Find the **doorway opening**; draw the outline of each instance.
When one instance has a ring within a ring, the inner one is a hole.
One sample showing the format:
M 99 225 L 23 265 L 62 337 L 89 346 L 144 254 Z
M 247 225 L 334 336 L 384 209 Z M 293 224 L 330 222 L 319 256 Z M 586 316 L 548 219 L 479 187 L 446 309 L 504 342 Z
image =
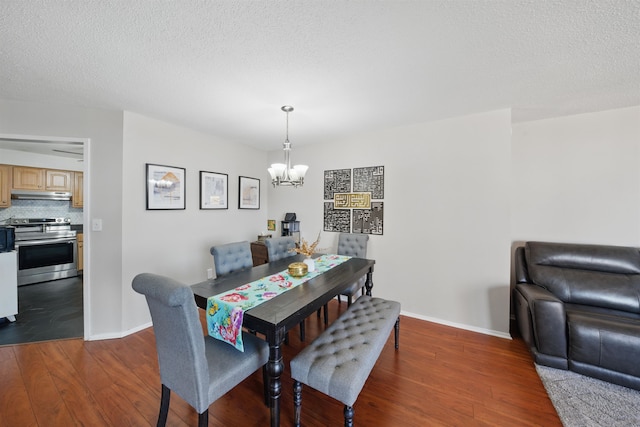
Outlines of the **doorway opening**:
M 88 197 L 88 164 L 89 138 L 78 138 L 0 134 L 0 151 L 3 165 L 51 170 L 69 171 L 76 179 L 74 186 L 81 189 L 77 199 L 85 202 L 79 206 L 69 201 L 33 200 L 11 200 L 10 207 L 0 208 L 0 224 L 4 225 L 12 218 L 69 218 L 78 238 L 78 261 L 82 262 L 78 276 L 18 286 L 18 312 L 15 317 L 16 321 L 12 322 L 7 318 L 0 319 L 0 344 L 11 344 L 77 337 L 87 339 L 89 328 L 89 259 L 85 256 L 89 251 L 90 238 L 84 234 L 84 224 L 88 223 L 89 214 Z

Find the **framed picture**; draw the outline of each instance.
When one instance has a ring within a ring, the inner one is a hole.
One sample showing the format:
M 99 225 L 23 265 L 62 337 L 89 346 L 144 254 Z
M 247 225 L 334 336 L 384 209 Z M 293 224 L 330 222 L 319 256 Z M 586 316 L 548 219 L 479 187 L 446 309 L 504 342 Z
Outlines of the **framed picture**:
M 274 220 L 269 219 L 268 222 L 268 228 L 267 226 L 268 231 L 275 231 L 276 229 L 276 221 Z
M 200 209 L 228 209 L 228 175 L 214 172 L 200 171 Z
M 260 209 L 260 179 L 241 176 L 239 178 L 239 209 Z
M 182 168 L 146 163 L 146 210 L 164 210 L 185 209 L 185 179 L 186 169 Z

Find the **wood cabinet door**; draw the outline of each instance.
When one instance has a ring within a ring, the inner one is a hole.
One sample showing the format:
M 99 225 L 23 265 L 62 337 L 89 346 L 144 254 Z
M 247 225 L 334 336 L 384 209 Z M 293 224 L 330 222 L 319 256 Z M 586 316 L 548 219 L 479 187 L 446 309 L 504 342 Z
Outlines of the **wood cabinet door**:
M 11 207 L 11 166 L 7 165 L 0 165 L 0 207 L 2 208 Z
M 79 233 L 78 235 L 77 233 L 77 270 L 83 270 L 83 239 L 83 233 Z
M 47 169 L 45 172 L 46 180 L 46 190 L 51 191 L 63 191 L 68 192 L 72 190 L 72 172 L 68 171 L 60 170 L 51 170 Z
M 83 208 L 83 172 L 74 172 L 74 180 L 72 200 L 72 207 L 77 208 Z
M 44 169 L 19 166 L 13 166 L 13 189 L 30 190 L 44 190 Z

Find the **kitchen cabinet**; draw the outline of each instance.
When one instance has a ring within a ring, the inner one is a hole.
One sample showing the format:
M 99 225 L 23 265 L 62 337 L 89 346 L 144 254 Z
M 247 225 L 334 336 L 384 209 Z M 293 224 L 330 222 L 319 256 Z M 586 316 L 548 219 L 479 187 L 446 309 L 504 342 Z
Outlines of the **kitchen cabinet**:
M 0 208 L 6 208 L 11 206 L 11 182 L 12 174 L 10 165 L 0 165 Z
M 83 208 L 83 172 L 74 172 L 74 180 L 72 198 L 72 208 Z
M 15 316 L 18 312 L 17 270 L 17 251 L 12 251 L 10 252 L 4 252 L 0 253 L 0 318 L 7 317 L 11 322 L 15 321 Z
M 13 166 L 13 179 L 12 188 L 19 190 L 52 191 L 59 191 L 70 192 L 72 188 L 72 178 L 73 172 L 69 171 L 37 168 L 20 166 Z
M 83 269 L 83 233 L 78 233 L 76 237 L 77 237 L 77 269 L 80 273 Z
M 44 190 L 44 169 L 19 166 L 13 166 L 13 189 L 32 190 Z
M 73 172 L 69 171 L 61 170 L 51 170 L 47 169 L 45 172 L 45 190 L 50 191 L 63 191 L 68 192 L 72 191 L 73 182 L 72 181 Z

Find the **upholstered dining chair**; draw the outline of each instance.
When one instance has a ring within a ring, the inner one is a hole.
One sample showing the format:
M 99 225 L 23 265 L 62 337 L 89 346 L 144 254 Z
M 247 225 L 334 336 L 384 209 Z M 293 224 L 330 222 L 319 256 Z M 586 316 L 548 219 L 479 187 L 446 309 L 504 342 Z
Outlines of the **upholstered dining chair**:
M 290 236 L 285 236 L 281 237 L 275 237 L 269 238 L 264 241 L 267 250 L 268 258 L 269 262 L 275 261 L 289 257 L 295 256 L 296 252 L 292 250 L 296 247 L 296 244 L 294 238 Z
M 152 318 L 159 364 L 161 384 L 161 402 L 157 426 L 165 426 L 167 420 L 171 391 L 175 392 L 194 408 L 199 415 L 199 427 L 208 426 L 208 409 L 211 404 L 261 367 L 263 368 L 263 382 L 266 377 L 265 365 L 268 360 L 269 348 L 266 342 L 252 335 L 243 333 L 244 352 L 240 352 L 229 344 L 204 335 L 193 293 L 189 287 L 167 277 L 146 273 L 137 275 L 133 280 L 132 286 L 135 291 L 145 296 Z
M 369 235 L 363 234 L 339 233 L 337 254 L 361 258 L 366 258 Z M 341 295 L 347 296 L 347 303 L 349 307 L 352 303 L 353 297 L 360 290 L 364 296 L 364 288 L 366 280 L 366 276 L 362 276 L 345 291 Z M 340 303 L 340 295 L 338 295 L 338 300 Z
M 249 241 L 240 241 L 242 242 L 237 242 L 213 246 L 209 249 L 214 259 L 214 264 L 216 272 L 216 276 L 221 276 L 245 268 L 253 266 L 253 260 Z

